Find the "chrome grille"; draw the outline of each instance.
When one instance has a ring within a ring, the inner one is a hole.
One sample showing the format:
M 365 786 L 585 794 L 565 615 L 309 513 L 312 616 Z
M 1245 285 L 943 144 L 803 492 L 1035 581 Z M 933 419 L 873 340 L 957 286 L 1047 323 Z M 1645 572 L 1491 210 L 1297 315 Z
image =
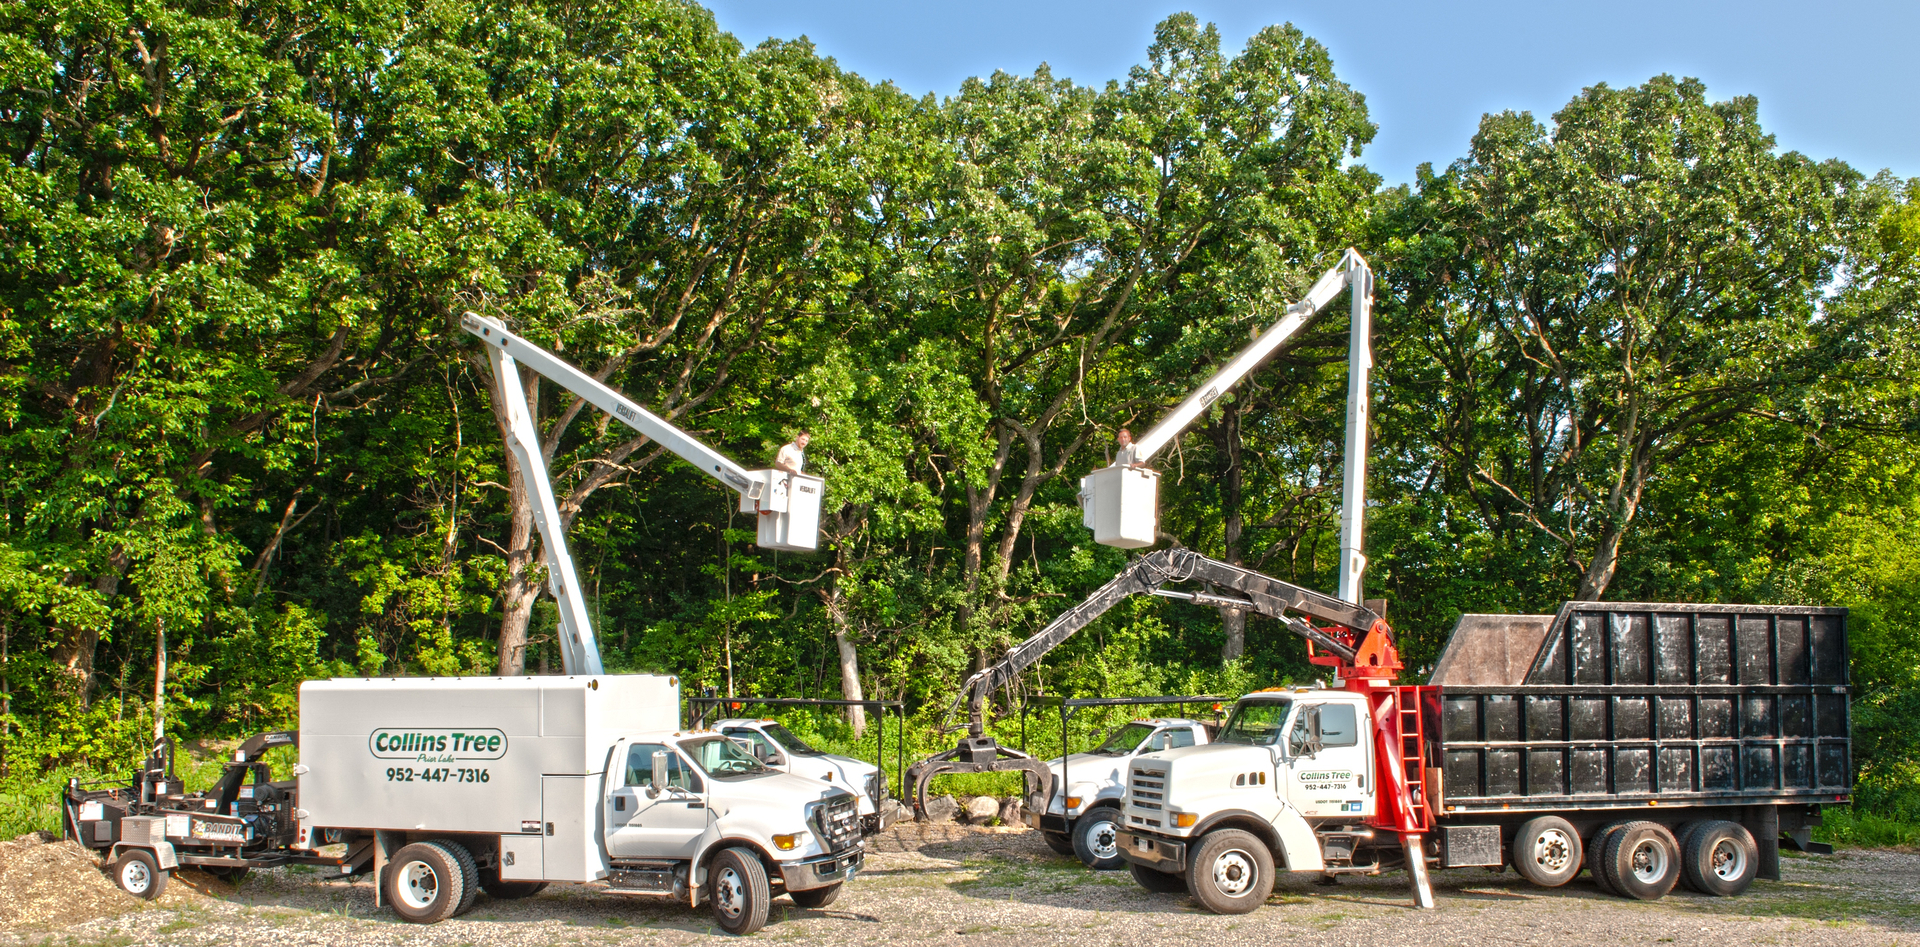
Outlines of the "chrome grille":
M 829 851 L 837 852 L 854 844 L 860 837 L 856 798 L 849 794 L 841 794 L 825 800 L 815 808 L 813 816 L 814 830 Z
M 1163 806 L 1167 775 L 1167 770 L 1147 765 L 1139 765 L 1132 769 L 1129 781 L 1129 804 L 1138 808 L 1150 810 L 1161 810 Z

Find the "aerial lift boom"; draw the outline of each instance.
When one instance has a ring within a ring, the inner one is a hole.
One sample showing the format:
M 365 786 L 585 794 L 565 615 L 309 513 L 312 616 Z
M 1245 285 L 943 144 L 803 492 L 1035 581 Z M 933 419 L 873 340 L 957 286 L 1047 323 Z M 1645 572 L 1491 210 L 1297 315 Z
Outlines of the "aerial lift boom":
M 1215 401 L 1259 367 L 1344 290 L 1350 290 L 1351 312 L 1348 398 L 1341 520 L 1339 598 L 1351 603 L 1360 602 L 1360 580 L 1365 564 L 1362 539 L 1370 353 L 1370 325 L 1373 279 L 1369 266 L 1357 251 L 1348 248 L 1338 263 L 1315 282 L 1305 297 L 1289 306 L 1281 318 L 1230 360 L 1134 443 L 1134 465 L 1143 465 L 1200 418 Z M 1157 472 L 1147 467 L 1118 465 L 1096 470 L 1082 480 L 1081 498 L 1085 525 L 1094 530 L 1097 543 L 1124 548 L 1152 546 L 1157 540 Z
M 626 424 L 740 494 L 740 511 L 757 514 L 759 546 L 780 550 L 811 551 L 817 547 L 818 515 L 824 484 L 821 478 L 779 470 L 748 470 L 559 357 L 511 331 L 496 320 L 469 312 L 462 317 L 462 328 L 487 343 L 496 393 L 508 418 L 507 448 L 515 455 L 543 542 L 552 592 L 558 605 L 563 669 L 568 675 L 602 674 L 603 668 L 579 580 L 570 556 L 545 457 L 518 369 L 521 363 Z

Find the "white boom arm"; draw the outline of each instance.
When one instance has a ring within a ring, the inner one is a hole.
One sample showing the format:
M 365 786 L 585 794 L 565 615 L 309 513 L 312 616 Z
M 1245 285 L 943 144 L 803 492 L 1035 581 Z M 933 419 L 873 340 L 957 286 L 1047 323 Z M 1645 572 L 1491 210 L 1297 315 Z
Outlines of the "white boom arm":
M 1287 307 L 1284 315 L 1134 443 L 1135 463 L 1144 464 L 1201 417 L 1216 400 L 1260 366 L 1344 290 L 1351 289 L 1350 362 L 1340 545 L 1342 553 L 1339 598 L 1358 605 L 1366 558 L 1362 553 L 1367 441 L 1368 385 L 1371 366 L 1370 326 L 1373 280 L 1369 266 L 1356 250 L 1348 249 L 1336 266 L 1324 273 L 1301 300 Z M 1112 467 L 1096 471 L 1083 481 L 1082 497 L 1087 525 L 1095 529 L 1097 542 L 1131 549 L 1153 544 L 1157 537 L 1157 476 L 1149 469 Z
M 462 317 L 462 328 L 486 342 L 497 392 L 509 420 L 507 446 L 515 455 L 542 539 L 552 592 L 558 605 L 563 666 L 567 674 L 601 674 L 603 669 L 578 578 L 568 548 L 537 426 L 530 414 L 518 367 L 521 363 L 650 438 L 741 495 L 741 511 L 759 514 L 759 544 L 770 548 L 806 551 L 817 547 L 818 506 L 823 491 L 821 478 L 775 470 L 748 470 L 559 357 L 505 328 L 498 321 L 469 312 Z

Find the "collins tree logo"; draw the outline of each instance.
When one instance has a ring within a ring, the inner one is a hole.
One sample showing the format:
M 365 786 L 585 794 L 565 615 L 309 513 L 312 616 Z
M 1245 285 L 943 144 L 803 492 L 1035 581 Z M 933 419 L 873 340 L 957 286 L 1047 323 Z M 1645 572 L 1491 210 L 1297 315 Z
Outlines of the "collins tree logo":
M 448 762 L 462 760 L 490 760 L 503 758 L 509 744 L 505 732 L 495 729 L 462 730 L 446 729 L 378 729 L 370 735 L 370 749 L 375 757 L 383 759 L 402 759 L 435 762 Z

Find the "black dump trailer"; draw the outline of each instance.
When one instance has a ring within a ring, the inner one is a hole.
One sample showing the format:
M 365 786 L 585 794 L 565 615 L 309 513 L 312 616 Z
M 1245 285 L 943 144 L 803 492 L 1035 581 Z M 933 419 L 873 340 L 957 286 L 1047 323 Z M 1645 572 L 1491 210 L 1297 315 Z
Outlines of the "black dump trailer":
M 1819 851 L 1809 837 L 1824 805 L 1848 803 L 1852 790 L 1846 609 L 1808 607 L 1568 602 L 1554 615 L 1463 615 L 1421 695 L 1429 784 L 1436 799 L 1436 831 L 1445 866 L 1511 864 L 1532 882 L 1549 886 L 1565 884 L 1586 868 L 1601 888 L 1624 896 L 1657 899 L 1679 882 L 1708 894 L 1738 894 L 1756 877 L 1779 879 L 1779 845 Z

